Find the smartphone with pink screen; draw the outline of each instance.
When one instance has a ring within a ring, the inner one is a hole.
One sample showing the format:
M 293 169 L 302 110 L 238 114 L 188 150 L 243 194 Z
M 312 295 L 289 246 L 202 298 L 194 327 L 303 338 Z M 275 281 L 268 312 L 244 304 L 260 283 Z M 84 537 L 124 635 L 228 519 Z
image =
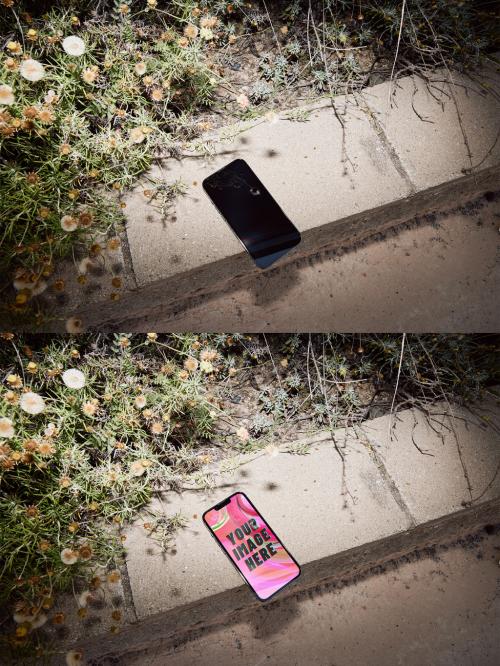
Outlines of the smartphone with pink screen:
M 246 495 L 241 492 L 236 492 L 207 511 L 202 515 L 204 522 L 223 550 L 251 588 L 260 601 L 267 600 L 300 575 L 300 566 L 266 522 Z

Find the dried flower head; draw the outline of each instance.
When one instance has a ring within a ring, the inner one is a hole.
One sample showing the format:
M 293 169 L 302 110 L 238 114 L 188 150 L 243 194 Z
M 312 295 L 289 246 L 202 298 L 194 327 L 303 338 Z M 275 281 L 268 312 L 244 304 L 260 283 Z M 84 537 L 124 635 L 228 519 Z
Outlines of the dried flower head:
M 15 434 L 15 430 L 13 422 L 10 418 L 6 417 L 0 417 L 0 438 L 12 438 Z
M 12 87 L 6 84 L 2 84 L 0 87 L 0 105 L 4 105 L 6 106 L 15 104 L 15 98 Z

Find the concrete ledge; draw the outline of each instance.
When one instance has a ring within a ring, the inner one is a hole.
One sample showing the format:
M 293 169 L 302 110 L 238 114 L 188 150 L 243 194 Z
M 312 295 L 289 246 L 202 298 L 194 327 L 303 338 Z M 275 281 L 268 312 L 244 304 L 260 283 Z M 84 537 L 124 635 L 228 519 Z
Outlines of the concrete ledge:
M 202 178 L 236 157 L 246 158 L 302 233 L 303 242 L 280 263 L 284 265 L 326 250 L 347 247 L 433 209 L 497 188 L 500 181 L 500 104 L 500 75 L 492 65 L 471 79 L 436 71 L 426 82 L 414 76 L 399 80 L 391 109 L 388 105 L 389 83 L 366 89 L 362 95 L 335 98 L 335 113 L 329 101 L 304 109 L 311 115 L 307 122 L 290 121 L 288 112 L 223 129 L 218 135 L 203 138 L 210 147 L 209 156 L 200 152 L 201 141 L 184 148 L 181 160 L 165 159 L 126 198 L 127 221 L 125 251 L 131 280 L 120 301 L 87 304 L 85 298 L 73 302 L 73 309 L 81 315 L 87 325 L 133 330 L 142 316 L 166 313 L 181 309 L 188 300 L 236 285 L 241 279 L 259 273 L 202 190 Z M 160 211 L 156 201 L 143 196 L 144 189 L 153 189 L 150 179 L 169 184 L 181 180 L 188 190 Z
M 202 511 L 237 488 L 246 491 L 304 568 L 302 576 L 273 603 L 279 603 L 288 595 L 331 581 L 347 579 L 420 548 L 451 541 L 500 520 L 500 409 L 498 399 L 488 399 L 473 412 L 453 406 L 453 416 L 448 415 L 448 405 L 437 404 L 428 418 L 412 409 L 399 414 L 389 439 L 389 416 L 371 420 L 362 430 L 321 433 L 309 441 L 310 455 L 304 456 L 267 452 L 247 456 L 234 474 L 219 475 L 214 491 L 184 491 L 181 496 L 167 492 L 156 507 L 168 515 L 181 510 L 189 520 L 188 527 L 177 534 L 175 552 L 162 553 L 145 535 L 141 520 L 129 531 L 125 586 L 133 619 L 119 636 L 84 640 L 86 656 L 96 665 L 113 663 L 122 655 L 160 644 L 173 644 L 189 631 L 220 623 L 259 604 L 211 539 L 201 520 Z

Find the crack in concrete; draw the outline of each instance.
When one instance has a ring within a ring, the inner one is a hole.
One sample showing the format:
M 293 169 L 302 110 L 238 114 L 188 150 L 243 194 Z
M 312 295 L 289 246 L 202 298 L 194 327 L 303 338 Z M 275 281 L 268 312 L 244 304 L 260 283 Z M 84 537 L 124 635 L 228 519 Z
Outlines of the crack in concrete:
M 131 622 L 138 622 L 138 615 L 135 606 L 131 584 L 127 566 L 126 560 L 120 568 L 121 572 L 121 578 L 123 593 L 125 599 L 127 610 L 132 617 L 130 618 Z
M 395 502 L 405 515 L 409 523 L 408 527 L 411 528 L 416 527 L 418 524 L 411 512 L 408 506 L 404 500 L 396 484 L 390 475 L 381 457 L 374 448 L 379 444 L 377 442 L 370 439 L 365 435 L 366 439 L 363 441 L 366 447 L 369 455 L 375 464 L 388 488 Z
M 363 99 L 364 104 L 359 107 L 366 113 L 369 122 L 390 159 L 397 172 L 405 182 L 409 189 L 409 194 L 415 194 L 418 190 L 404 166 L 397 152 L 389 140 L 381 122 L 376 117 L 374 113 L 364 98 Z

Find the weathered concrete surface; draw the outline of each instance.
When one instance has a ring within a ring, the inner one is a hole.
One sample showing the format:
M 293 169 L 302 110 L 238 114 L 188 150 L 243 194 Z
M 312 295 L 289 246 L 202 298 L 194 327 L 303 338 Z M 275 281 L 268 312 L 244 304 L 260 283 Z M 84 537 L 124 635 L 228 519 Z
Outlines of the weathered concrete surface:
M 158 647 L 124 658 L 120 663 L 124 666 L 239 666 L 271 664 L 275 666 L 302 666 L 306 664 L 349 666 L 356 664 L 421 666 L 426 663 L 435 666 L 479 665 L 496 666 L 500 661 L 500 597 L 498 590 L 500 583 L 500 533 L 474 543 L 454 547 L 445 551 L 438 549 L 434 556 L 402 563 L 345 587 L 323 587 L 308 595 L 297 595 L 266 609 L 249 612 L 235 622 L 193 635 L 189 641 L 175 646 Z
M 435 429 L 422 425 L 425 416 L 408 410 L 400 414 L 398 441 L 384 441 L 389 426 L 389 417 L 379 418 L 354 431 L 341 430 L 316 436 L 309 456 L 295 456 L 274 450 L 247 456 L 234 474 L 217 477 L 214 491 L 185 491 L 179 496 L 167 492 L 156 509 L 168 516 L 179 510 L 188 518 L 188 526 L 177 535 L 175 550 L 162 554 L 154 542 L 147 538 L 140 519 L 127 538 L 127 576 L 124 580 L 137 621 L 126 626 L 121 636 L 108 639 L 105 646 L 93 639 L 86 643 L 87 654 L 103 665 L 108 657 L 121 659 L 124 654 L 165 642 L 176 642 L 189 631 L 234 620 L 240 613 L 260 605 L 212 541 L 200 517 L 206 508 L 238 488 L 246 491 L 302 565 L 303 575 L 280 595 L 280 600 L 324 582 L 349 579 L 370 568 L 429 545 L 449 541 L 500 520 L 500 488 L 496 476 L 500 471 L 499 403 L 497 397 L 490 397 L 480 407 L 490 420 L 488 430 L 483 430 L 486 421 L 454 406 L 454 419 L 442 415 L 446 404 L 435 406 L 431 422 Z M 425 451 L 434 451 L 434 457 L 409 451 L 415 444 Z M 414 444 L 408 426 L 415 415 L 417 422 Z M 457 434 L 457 440 L 447 433 L 451 425 Z M 402 446 L 400 457 L 393 453 L 396 445 Z M 335 445 L 345 458 L 343 464 Z
M 203 330 L 218 331 L 245 330 L 250 332 L 313 331 L 371 331 L 494 332 L 500 331 L 500 233 L 500 198 L 488 202 L 483 196 L 476 204 L 455 212 L 438 214 L 431 224 L 415 225 L 338 255 L 323 254 L 314 259 L 271 269 L 262 275 L 242 280 L 239 286 L 205 298 L 194 299 L 184 311 L 173 312 L 168 308 L 132 322 L 126 329 L 182 332 Z
M 490 399 L 472 413 L 467 410 L 441 403 L 433 409 L 431 418 L 423 420 L 421 412 L 408 410 L 397 416 L 391 424 L 391 434 L 389 434 L 388 419 L 384 416 L 367 422 L 364 430 L 387 472 L 396 485 L 406 505 L 419 523 L 433 520 L 447 512 L 459 511 L 466 504 L 478 499 L 483 501 L 500 496 L 500 411 L 496 400 Z M 450 411 L 453 417 L 443 415 Z
M 372 111 L 390 147 L 395 151 L 405 171 L 418 190 L 426 189 L 462 176 L 465 172 L 480 165 L 485 169 L 500 162 L 500 141 L 496 141 L 500 127 L 500 73 L 492 66 L 484 69 L 480 77 L 473 79 L 455 73 L 439 72 L 430 76 L 429 85 L 424 85 L 420 77 L 406 77 L 400 80 L 395 98 L 390 102 L 386 83 L 365 90 L 366 103 Z M 411 107 L 423 120 L 418 123 L 407 111 Z M 489 90 L 493 92 L 491 103 L 487 102 Z
M 300 123 L 285 120 L 286 113 L 257 121 L 249 130 L 240 126 L 224 129 L 222 140 L 213 143 L 213 156 L 208 158 L 186 147 L 182 161 L 170 159 L 150 175 L 168 183 L 181 179 L 188 188 L 161 216 L 155 207 L 156 203 L 142 193 L 153 188 L 150 182 L 141 183 L 126 199 L 128 249 L 137 288 L 126 292 L 119 303 L 103 302 L 100 307 L 75 305 L 88 325 L 123 328 L 142 316 L 177 310 L 191 298 L 233 287 L 241 278 L 260 274 L 201 189 L 202 178 L 237 156 L 247 160 L 302 232 L 303 242 L 281 262 L 281 266 L 322 251 L 346 247 L 395 226 L 421 213 L 498 187 L 500 179 L 500 142 L 495 143 L 500 125 L 499 101 L 500 81 L 495 72 L 489 70 L 484 76 L 489 87 L 463 93 L 464 80 L 441 93 L 439 103 L 425 92 L 425 83 L 419 79 L 402 79 L 394 99 L 398 105 L 385 114 L 383 98 L 388 96 L 388 83 L 367 90 L 360 96 L 335 99 L 341 122 L 327 102 L 312 111 L 311 121 Z M 415 111 L 416 98 L 425 119 L 420 118 Z M 446 85 L 431 81 L 431 91 Z
M 163 555 L 144 535 L 142 523 L 127 538 L 127 567 L 136 611 L 139 619 L 175 608 L 241 586 L 241 579 L 224 558 L 215 556 L 213 539 L 201 521 L 202 511 L 237 489 L 246 492 L 302 565 L 372 541 L 376 541 L 410 526 L 410 519 L 397 504 L 365 447 L 353 436 L 346 434 L 347 439 L 341 443 L 349 448 L 349 456 L 346 460 L 345 481 L 349 494 L 344 489 L 340 459 L 332 443 L 321 443 L 314 447 L 313 454 L 307 458 L 282 453 L 276 456 L 262 455 L 240 469 L 236 474 L 219 479 L 216 492 L 183 492 L 179 498 L 168 496 L 169 501 L 163 504 L 166 515 L 179 511 L 190 518 L 188 529 L 179 532 L 174 555 Z M 247 590 L 241 601 L 246 604 L 253 599 Z M 210 572 L 206 566 L 209 560 Z
M 218 152 L 211 156 L 187 155 L 181 161 L 167 160 L 164 169 L 153 170 L 152 176 L 169 182 L 180 180 L 188 187 L 186 195 L 180 197 L 165 219 L 149 205 L 143 194 L 144 184 L 140 185 L 127 199 L 127 232 L 134 270 L 139 286 L 174 277 L 180 273 L 196 270 L 208 264 L 242 254 L 241 271 L 253 270 L 252 262 L 202 189 L 202 179 L 234 159 L 241 158 L 246 160 L 303 234 L 338 219 L 379 207 L 408 195 L 411 189 L 403 176 L 396 170 L 366 113 L 354 107 L 349 108 L 345 120 L 345 143 L 349 163 L 342 161 L 343 130 L 330 106 L 324 105 L 312 113 L 309 121 L 301 124 L 282 119 L 285 114 L 277 115 L 271 120 L 259 120 L 248 130 L 237 134 L 230 143 L 217 146 Z

